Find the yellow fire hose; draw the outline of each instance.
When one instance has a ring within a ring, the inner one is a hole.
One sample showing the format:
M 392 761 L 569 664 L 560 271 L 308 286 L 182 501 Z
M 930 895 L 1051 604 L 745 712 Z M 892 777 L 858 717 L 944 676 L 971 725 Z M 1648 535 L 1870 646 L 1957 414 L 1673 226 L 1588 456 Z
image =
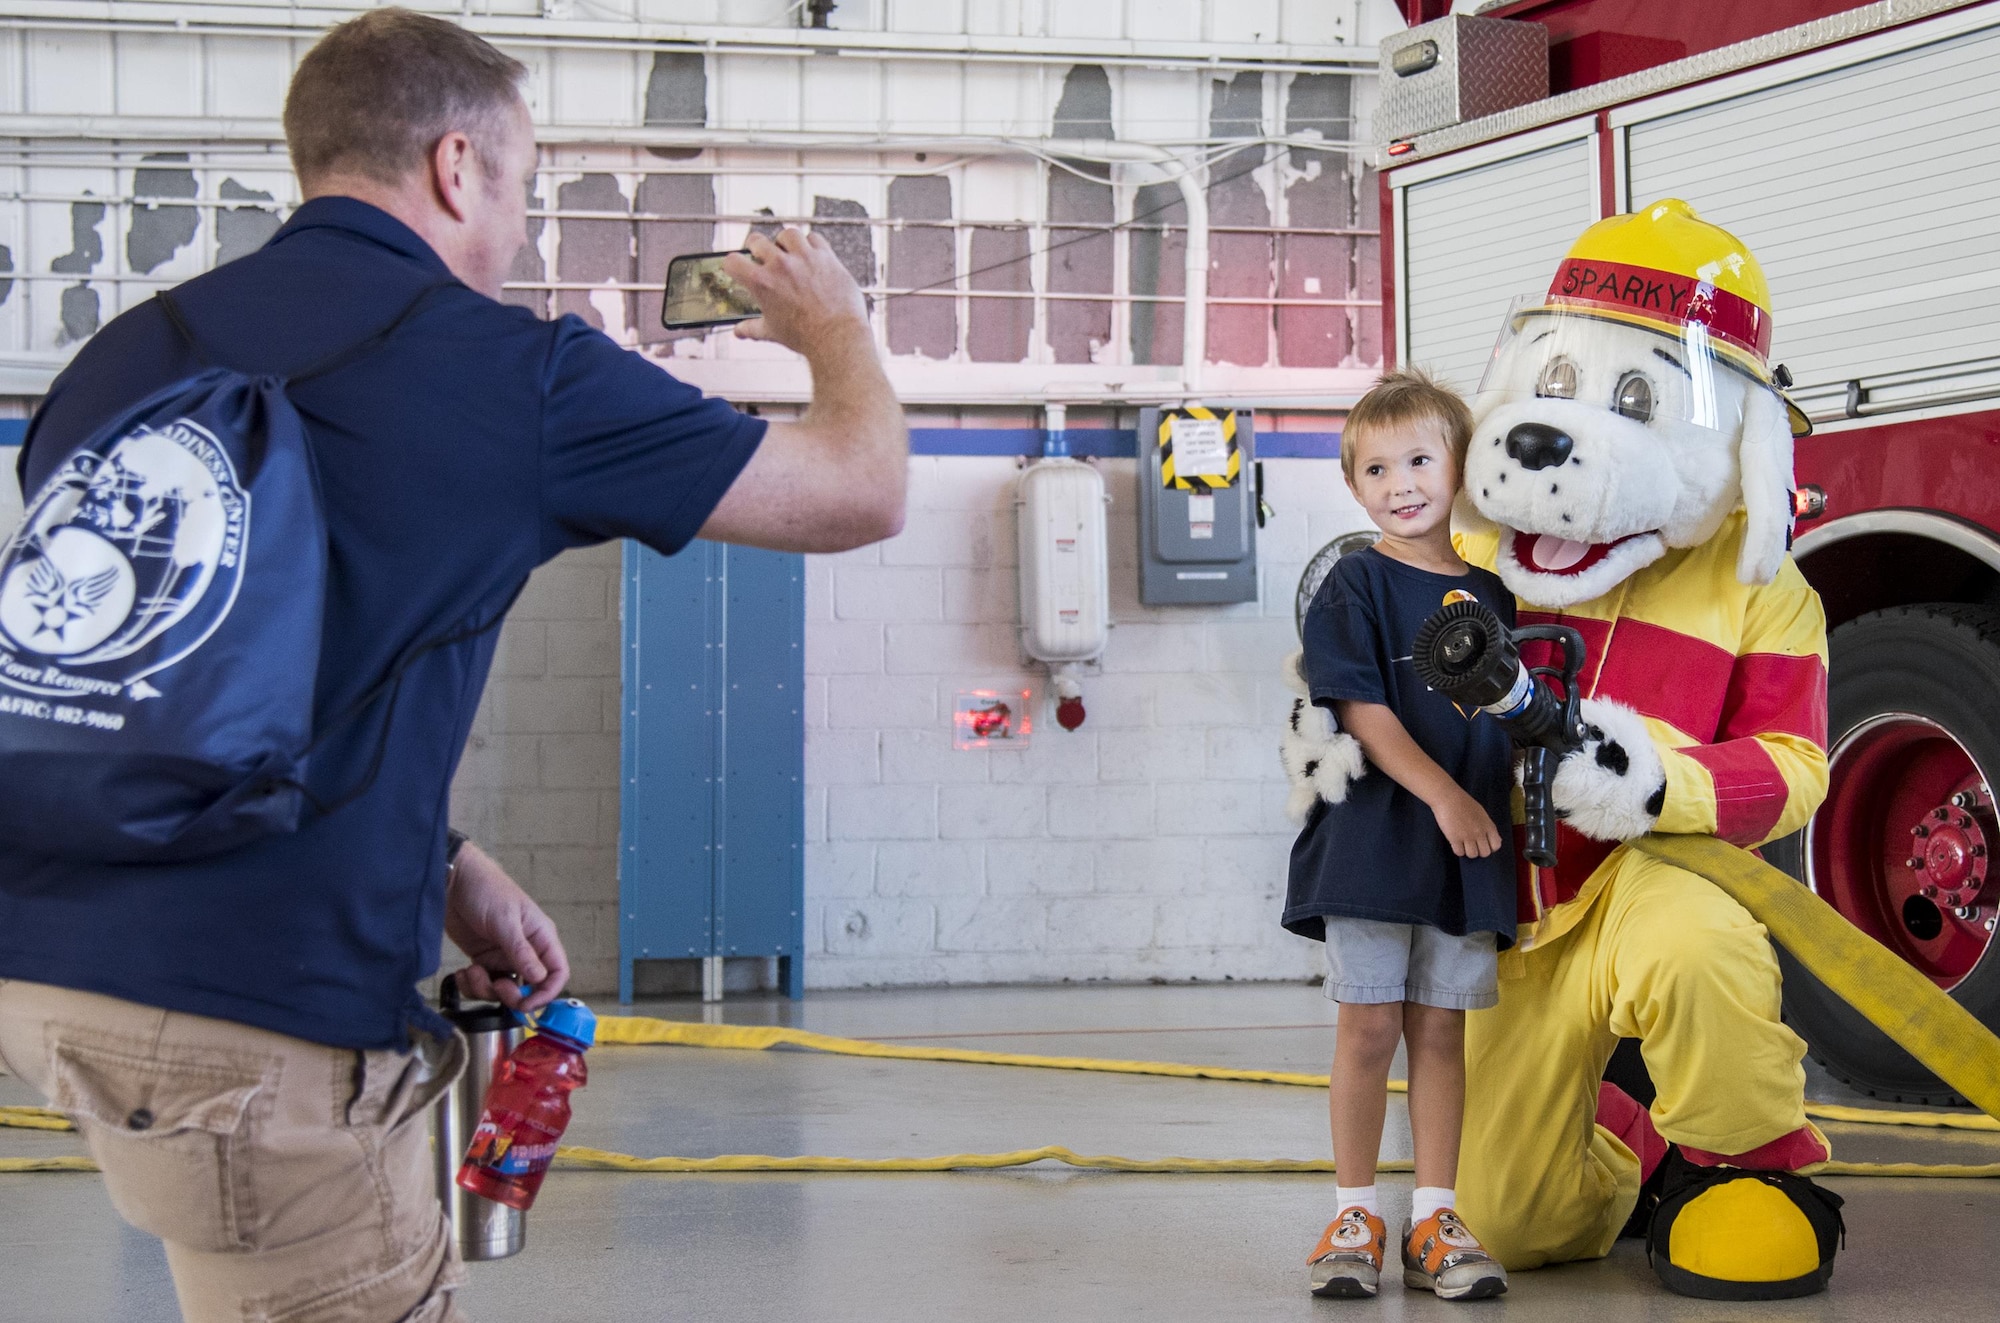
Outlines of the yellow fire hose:
M 833 1036 L 783 1027 L 718 1025 L 615 1015 L 598 1020 L 598 1042 L 634 1045 L 667 1045 L 729 1050 L 759 1051 L 787 1045 L 837 1055 L 1144 1075 L 1326 1088 L 1330 1078 L 1323 1074 L 1251 1070 L 1150 1061 L 1030 1055 L 938 1047 L 920 1047 Z M 1989 1115 L 1893 1110 L 1808 1102 L 1805 1112 L 1816 1120 L 1861 1124 L 1908 1126 L 2000 1132 L 2000 1121 Z M 1407 1091 L 1406 1081 L 1391 1080 L 1387 1087 L 1393 1094 Z
M 669 1045 L 756 1051 L 789 1046 L 849 1056 L 1025 1067 L 1319 1087 L 1328 1087 L 1327 1075 L 1249 1070 L 1177 1063 L 1000 1053 L 954 1048 L 912 1046 L 838 1037 L 783 1027 L 697 1024 L 644 1017 L 600 1017 L 597 1042 L 636 1045 Z M 1391 1082 L 1391 1091 L 1401 1091 L 1401 1082 Z
M 1744 851 L 1710 836 L 1653 835 L 1635 842 L 1638 849 L 1708 879 L 1745 908 L 1795 959 L 1940 1079 L 1991 1118 L 2000 1115 L 2000 1039 L 1925 976 L 1859 930 L 1804 885 Z
M 1802 885 L 1743 851 L 1707 836 L 1652 836 L 1637 842 L 1638 848 L 1709 879 L 1737 901 L 1806 967 L 1986 1115 L 1909 1111 L 1807 1103 L 1807 1115 L 1828 1122 L 1997 1132 L 2000 1123 L 2000 1040 L 1926 978 L 1858 930 Z M 883 1043 L 780 1027 L 701 1024 L 634 1016 L 606 1016 L 598 1023 L 598 1042 L 761 1052 L 782 1046 L 856 1057 L 1036 1068 L 1326 1088 L 1327 1075 L 1144 1061 L 1034 1055 Z M 1333 1173 L 1332 1160 L 1134 1158 L 1079 1154 L 1061 1145 L 999 1153 L 875 1159 L 737 1154 L 710 1158 L 642 1157 L 582 1147 L 560 1148 L 556 1165 L 571 1169 L 677 1174 L 925 1172 L 1001 1169 L 1051 1161 L 1082 1170 L 1183 1174 Z M 1814 1175 L 2000 1178 L 2000 1164 L 1857 1163 L 1833 1161 L 1808 1169 Z M 75 1128 L 61 1113 L 34 1107 L 0 1107 L 0 1127 L 61 1131 Z M 88 1157 L 0 1158 L 0 1173 L 97 1170 Z M 1380 1171 L 1408 1172 L 1409 1161 L 1378 1162 Z M 1406 1091 L 1404 1081 L 1390 1081 L 1391 1092 Z
M 1085 1170 L 1173 1174 L 1333 1173 L 1332 1160 L 1254 1159 L 1129 1158 L 1112 1155 L 1081 1155 L 1061 1145 L 999 1153 L 885 1159 L 737 1154 L 706 1158 L 665 1157 L 649 1158 L 568 1145 L 558 1152 L 559 1168 L 678 1174 L 931 1172 L 1009 1168 L 1047 1161 Z M 755 1051 L 787 1046 L 840 1055 L 1223 1080 L 1325 1088 L 1328 1077 L 1292 1072 L 1253 1071 L 1172 1063 L 1026 1055 L 895 1045 L 780 1028 L 699 1024 L 640 1017 L 605 1017 L 599 1021 L 599 1042 Z M 2000 1123 L 1990 1117 L 1938 1112 L 1900 1111 L 1810 1103 L 1806 1111 L 1817 1119 L 1843 1123 L 2000 1131 Z M 2000 1164 L 1828 1163 L 1812 1168 L 1812 1174 L 2000 1178 Z M 42 1108 L 0 1107 L 0 1126 L 69 1131 L 73 1125 L 59 1113 Z M 90 1158 L 68 1157 L 0 1159 L 0 1173 L 97 1170 Z M 1378 1171 L 1408 1172 L 1412 1165 L 1407 1160 L 1379 1162 Z M 1404 1081 L 1391 1081 L 1390 1091 L 1405 1091 Z

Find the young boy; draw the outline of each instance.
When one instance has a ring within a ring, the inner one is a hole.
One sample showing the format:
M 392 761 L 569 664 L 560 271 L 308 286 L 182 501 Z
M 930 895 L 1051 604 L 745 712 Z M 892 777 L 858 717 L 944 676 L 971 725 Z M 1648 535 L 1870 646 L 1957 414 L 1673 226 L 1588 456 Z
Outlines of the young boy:
M 1510 821 L 1511 745 L 1492 718 L 1462 711 L 1416 677 L 1411 643 L 1424 620 L 1448 603 L 1475 597 L 1512 626 L 1513 598 L 1496 576 L 1461 562 L 1451 542 L 1450 515 L 1472 426 L 1465 401 L 1419 372 L 1390 373 L 1350 412 L 1340 455 L 1349 488 L 1382 534 L 1375 546 L 1340 559 L 1306 613 L 1302 670 L 1312 703 L 1332 710 L 1371 764 L 1337 805 L 1318 800 L 1293 850 L 1284 925 L 1327 944 L 1326 995 L 1340 1004 L 1330 1095 L 1332 1141 L 1338 1168 L 1339 1211 L 1309 1258 L 1311 1289 L 1317 1296 L 1366 1297 L 1377 1293 L 1386 1237 L 1373 1179 L 1384 1121 L 1388 1074 L 1399 1040 L 1406 1042 L 1417 1187 L 1402 1239 L 1404 1283 L 1455 1300 L 1491 1297 L 1507 1290 L 1506 1274 L 1457 1216 L 1453 1192 L 1464 1103 L 1463 1013 L 1497 1001 L 1496 948 L 1511 941 L 1516 919 L 1513 865 L 1501 824 Z

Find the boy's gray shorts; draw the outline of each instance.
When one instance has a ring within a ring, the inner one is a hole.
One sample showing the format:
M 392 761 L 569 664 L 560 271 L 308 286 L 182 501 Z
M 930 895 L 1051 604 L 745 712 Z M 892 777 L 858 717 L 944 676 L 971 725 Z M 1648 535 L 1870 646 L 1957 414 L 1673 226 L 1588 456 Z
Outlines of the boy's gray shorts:
M 1464 1010 L 1491 1007 L 1497 1003 L 1496 935 L 1487 931 L 1456 937 L 1429 926 L 1329 916 L 1324 920 L 1328 969 L 1324 995 L 1336 1002 L 1362 1004 L 1409 1002 L 1446 1009 Z

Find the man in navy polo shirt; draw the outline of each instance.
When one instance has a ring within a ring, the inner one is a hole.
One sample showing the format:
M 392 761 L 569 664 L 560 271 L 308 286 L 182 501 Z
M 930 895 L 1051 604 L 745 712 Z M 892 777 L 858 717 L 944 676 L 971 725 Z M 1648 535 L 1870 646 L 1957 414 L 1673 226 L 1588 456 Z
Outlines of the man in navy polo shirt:
M 176 300 L 209 358 L 245 372 L 293 372 L 389 324 L 428 287 L 443 284 L 380 350 L 292 390 L 313 446 L 329 529 L 330 575 L 315 715 L 343 712 L 417 643 L 501 613 L 532 569 L 565 549 L 631 536 L 670 554 L 697 536 L 785 550 L 838 551 L 892 535 L 902 523 L 908 434 L 874 348 L 861 295 L 822 238 L 787 231 L 729 263 L 766 312 L 737 333 L 778 342 L 808 358 L 816 396 L 799 421 L 767 424 L 709 399 L 570 316 L 551 323 L 496 300 L 525 232 L 525 199 L 537 158 L 518 63 L 450 23 L 390 8 L 336 27 L 302 60 L 286 101 L 287 140 L 307 200 L 264 249 L 181 286 Z M 379 774 L 353 803 L 227 854 L 182 864 L 106 866 L 0 851 L 0 1058 L 79 1121 L 121 1215 L 162 1240 L 188 1318 L 449 1319 L 462 1272 L 433 1191 L 424 1112 L 461 1066 L 463 1045 L 418 997 L 446 932 L 476 963 L 460 977 L 467 992 L 524 1000 L 488 975 L 520 974 L 531 1010 L 558 995 L 569 968 L 548 917 L 474 844 L 447 866 L 447 793 L 493 654 L 492 631 L 424 655 L 404 674 L 398 699 L 330 731 L 311 764 L 323 800 Z M 60 375 L 33 421 L 19 465 L 29 493 L 102 422 L 197 367 L 195 354 L 151 301 L 108 324 Z

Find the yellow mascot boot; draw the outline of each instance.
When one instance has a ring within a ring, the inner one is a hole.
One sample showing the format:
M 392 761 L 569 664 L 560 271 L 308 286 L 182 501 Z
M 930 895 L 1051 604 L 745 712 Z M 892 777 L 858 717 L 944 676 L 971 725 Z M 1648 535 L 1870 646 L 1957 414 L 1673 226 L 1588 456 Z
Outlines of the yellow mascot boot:
M 1664 1190 L 1648 1236 L 1648 1255 L 1663 1284 L 1677 1293 L 1698 1298 L 1738 1301 L 1792 1298 L 1818 1293 L 1827 1286 L 1844 1234 L 1840 1197 L 1794 1173 L 1697 1166 L 1675 1151 L 1669 1157 Z

